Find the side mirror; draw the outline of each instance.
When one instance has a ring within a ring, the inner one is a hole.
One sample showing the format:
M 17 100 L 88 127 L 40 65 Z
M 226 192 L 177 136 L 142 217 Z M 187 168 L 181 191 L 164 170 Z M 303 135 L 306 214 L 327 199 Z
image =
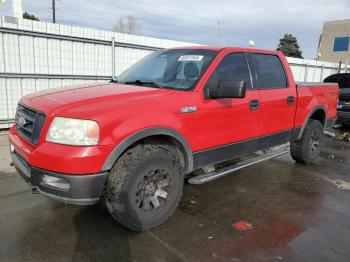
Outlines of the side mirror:
M 209 94 L 209 97 L 214 99 L 223 98 L 244 98 L 246 93 L 246 82 L 244 81 L 239 81 L 221 80 L 217 88 L 212 88 L 208 90 Z

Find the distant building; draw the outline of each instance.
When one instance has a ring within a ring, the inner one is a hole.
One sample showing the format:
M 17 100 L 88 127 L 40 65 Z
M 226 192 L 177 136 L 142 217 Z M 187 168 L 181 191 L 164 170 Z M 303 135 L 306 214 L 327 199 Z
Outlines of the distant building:
M 350 64 L 350 19 L 343 20 L 331 21 L 325 22 L 323 26 L 322 35 L 320 36 L 319 49 L 319 59 L 323 61 L 332 62 L 337 62 L 341 61 L 344 64 Z

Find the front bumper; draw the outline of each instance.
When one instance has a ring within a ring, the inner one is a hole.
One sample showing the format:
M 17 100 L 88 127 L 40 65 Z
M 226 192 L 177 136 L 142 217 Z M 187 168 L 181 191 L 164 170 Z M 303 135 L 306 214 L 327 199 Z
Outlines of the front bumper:
M 14 150 L 11 151 L 12 162 L 14 166 L 24 180 L 39 192 L 56 200 L 68 203 L 82 205 L 90 205 L 96 203 L 103 193 L 105 182 L 107 178 L 108 172 L 103 172 L 94 174 L 82 175 L 68 175 L 49 171 L 33 167 L 22 157 Z M 69 189 L 64 190 L 56 187 L 49 186 L 43 183 L 42 175 L 45 175 L 63 179 L 69 183 Z

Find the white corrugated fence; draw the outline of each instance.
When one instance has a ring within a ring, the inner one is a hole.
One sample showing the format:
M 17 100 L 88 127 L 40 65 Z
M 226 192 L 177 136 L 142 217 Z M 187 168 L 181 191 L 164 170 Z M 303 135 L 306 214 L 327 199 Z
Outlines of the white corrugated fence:
M 18 100 L 26 94 L 50 88 L 96 81 L 108 81 L 113 75 L 117 75 L 141 58 L 155 50 L 180 46 L 196 45 L 191 43 L 111 32 L 89 28 L 74 27 L 66 25 L 20 19 L 12 17 L 2 16 L 0 20 L 0 128 L 8 127 L 7 121 L 13 120 Z M 296 81 L 309 81 L 314 82 L 321 81 L 327 76 L 337 72 L 339 65 L 319 61 L 288 58 Z

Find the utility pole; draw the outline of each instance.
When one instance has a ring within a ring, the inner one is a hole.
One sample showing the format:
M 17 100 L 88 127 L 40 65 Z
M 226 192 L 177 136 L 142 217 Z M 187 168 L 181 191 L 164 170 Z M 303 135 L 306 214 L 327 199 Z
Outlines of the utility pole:
M 338 68 L 338 74 L 341 73 L 342 61 L 339 61 Z
M 221 25 L 219 21 L 217 21 L 218 28 L 218 32 L 219 36 L 220 45 L 223 45 L 222 35 L 221 30 Z
M 55 0 L 52 0 L 52 22 L 55 23 L 56 23 L 56 5 Z

